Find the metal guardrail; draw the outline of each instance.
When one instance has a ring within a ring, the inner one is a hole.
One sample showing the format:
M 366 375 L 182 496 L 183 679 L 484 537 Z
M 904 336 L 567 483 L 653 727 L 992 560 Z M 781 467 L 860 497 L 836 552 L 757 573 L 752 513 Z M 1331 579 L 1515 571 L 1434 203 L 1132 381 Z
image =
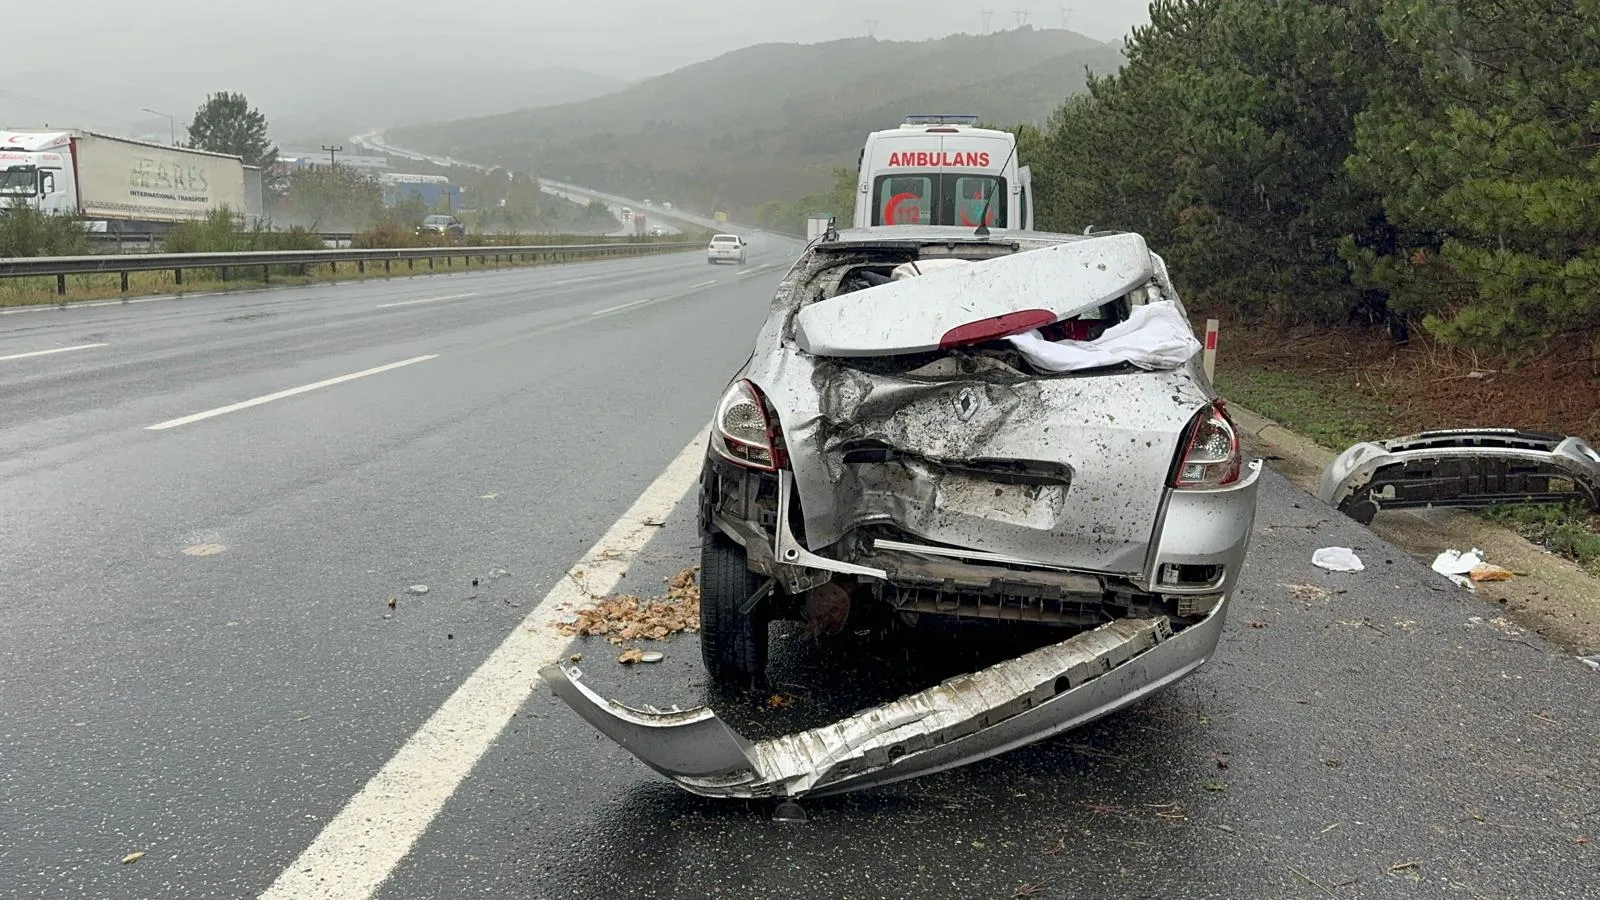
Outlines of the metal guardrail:
M 393 249 L 335 249 L 292 251 L 261 251 L 218 253 L 129 254 L 56 257 L 0 258 L 0 278 L 55 277 L 57 295 L 66 295 L 68 275 L 97 274 L 121 274 L 121 292 L 129 291 L 129 273 L 144 271 L 173 271 L 176 285 L 182 286 L 184 270 L 219 269 L 226 280 L 229 270 L 260 268 L 263 282 L 269 282 L 272 267 L 301 266 L 303 271 L 315 266 L 355 263 L 363 275 L 368 263 L 382 263 L 384 274 L 391 274 L 395 263 L 405 261 L 408 271 L 414 271 L 417 261 L 426 261 L 430 270 L 435 270 L 437 259 L 452 267 L 454 258 L 461 258 L 466 266 L 474 257 L 483 261 L 562 262 L 576 257 L 600 259 L 704 248 L 704 243 L 697 242 L 647 242 L 555 245 L 399 248 Z

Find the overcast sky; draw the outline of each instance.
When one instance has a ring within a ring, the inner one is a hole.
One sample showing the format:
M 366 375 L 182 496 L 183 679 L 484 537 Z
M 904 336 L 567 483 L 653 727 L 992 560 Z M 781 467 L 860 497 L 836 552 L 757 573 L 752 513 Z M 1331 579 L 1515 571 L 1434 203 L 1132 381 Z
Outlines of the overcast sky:
M 631 80 L 655 75 L 738 48 L 761 42 L 815 42 L 866 34 L 866 19 L 876 19 L 879 39 L 916 40 L 983 29 L 983 9 L 994 8 L 993 28 L 1016 27 L 1015 8 L 1031 8 L 1030 25 L 1061 28 L 1063 3 L 994 3 L 951 0 L 801 0 L 794 2 L 703 0 L 447 0 L 73 0 L 63 4 L 5 2 L 8 35 L 30 37 L 6 42 L 7 78 L 0 86 L 0 125 L 22 126 L 20 119 L 48 115 L 52 125 L 147 119 L 142 106 L 188 118 L 209 90 L 240 90 L 272 117 L 313 117 L 326 112 L 318 101 L 329 85 L 403 85 L 407 78 L 447 79 L 459 68 L 522 71 L 548 66 L 582 69 Z M 1147 0 L 1099 0 L 1069 14 L 1071 29 L 1098 39 L 1114 41 L 1147 19 Z

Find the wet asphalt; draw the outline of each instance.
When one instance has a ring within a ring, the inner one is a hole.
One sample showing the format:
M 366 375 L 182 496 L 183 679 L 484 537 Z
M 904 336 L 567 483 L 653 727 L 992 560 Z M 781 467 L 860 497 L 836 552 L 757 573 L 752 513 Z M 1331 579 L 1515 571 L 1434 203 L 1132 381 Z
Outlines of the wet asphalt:
M 104 347 L 0 364 L 0 897 L 247 897 L 261 893 L 704 425 L 717 392 L 742 360 L 791 249 L 759 238 L 749 271 L 707 267 L 700 255 L 0 316 L 0 356 L 99 341 Z M 1135 707 L 1055 740 L 956 771 L 854 795 L 803 802 L 808 823 L 775 823 L 767 803 L 698 800 L 657 777 L 537 690 L 377 894 L 381 897 L 1098 897 L 1179 898 L 1600 897 L 1600 757 L 1594 718 L 1600 675 L 1498 618 L 1495 610 L 1269 472 L 1248 565 L 1218 655 L 1194 677 Z M 807 636 L 777 626 L 773 696 L 713 699 L 719 714 L 754 738 L 814 724 L 994 658 L 1006 641 L 994 633 Z M 662 664 L 625 669 L 602 640 L 578 641 L 590 682 L 621 701 L 691 704 L 707 696 L 692 634 L 667 641 Z M 681 506 L 627 574 L 622 589 L 649 595 L 699 555 L 689 506 Z M 432 353 L 438 358 L 163 431 L 146 425 Z M 1328 574 L 1310 565 L 1313 550 L 1353 546 L 1368 570 Z

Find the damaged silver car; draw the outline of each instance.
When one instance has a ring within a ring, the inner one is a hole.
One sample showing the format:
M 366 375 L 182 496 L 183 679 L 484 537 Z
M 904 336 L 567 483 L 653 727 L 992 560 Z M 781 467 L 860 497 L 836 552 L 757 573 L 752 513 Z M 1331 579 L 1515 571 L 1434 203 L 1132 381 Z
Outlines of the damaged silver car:
M 743 688 L 763 684 L 772 621 L 839 616 L 864 604 L 914 625 L 925 618 L 972 619 L 1060 629 L 1060 641 L 819 729 L 753 744 L 729 729 L 709 710 L 633 708 L 599 698 L 574 667 L 551 667 L 544 674 L 567 704 L 650 766 L 697 794 L 778 798 L 840 792 L 960 765 L 1048 737 L 1128 705 L 1194 671 L 1212 655 L 1247 551 L 1262 461 L 1244 459 L 1238 433 L 1200 365 L 1199 346 L 1162 261 L 1137 234 L 1061 235 L 1013 232 L 993 237 L 958 228 L 848 230 L 813 243 L 783 281 L 751 356 L 716 405 L 699 497 L 702 562 L 701 644 L 706 669 L 717 686 Z

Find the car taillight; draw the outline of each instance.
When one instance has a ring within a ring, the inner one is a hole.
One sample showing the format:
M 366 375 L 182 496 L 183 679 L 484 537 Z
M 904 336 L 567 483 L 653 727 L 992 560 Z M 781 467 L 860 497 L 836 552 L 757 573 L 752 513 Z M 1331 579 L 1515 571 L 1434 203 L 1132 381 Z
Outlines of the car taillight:
M 1228 418 L 1222 401 L 1218 400 L 1199 411 L 1186 430 L 1186 440 L 1172 478 L 1171 487 L 1179 489 L 1203 489 L 1224 487 L 1239 480 L 1242 467 L 1242 451 L 1236 429 Z
M 717 454 L 734 463 L 750 468 L 766 471 L 774 471 L 787 466 L 789 462 L 780 426 L 757 388 L 746 379 L 734 383 L 719 402 L 713 425 L 712 445 Z

